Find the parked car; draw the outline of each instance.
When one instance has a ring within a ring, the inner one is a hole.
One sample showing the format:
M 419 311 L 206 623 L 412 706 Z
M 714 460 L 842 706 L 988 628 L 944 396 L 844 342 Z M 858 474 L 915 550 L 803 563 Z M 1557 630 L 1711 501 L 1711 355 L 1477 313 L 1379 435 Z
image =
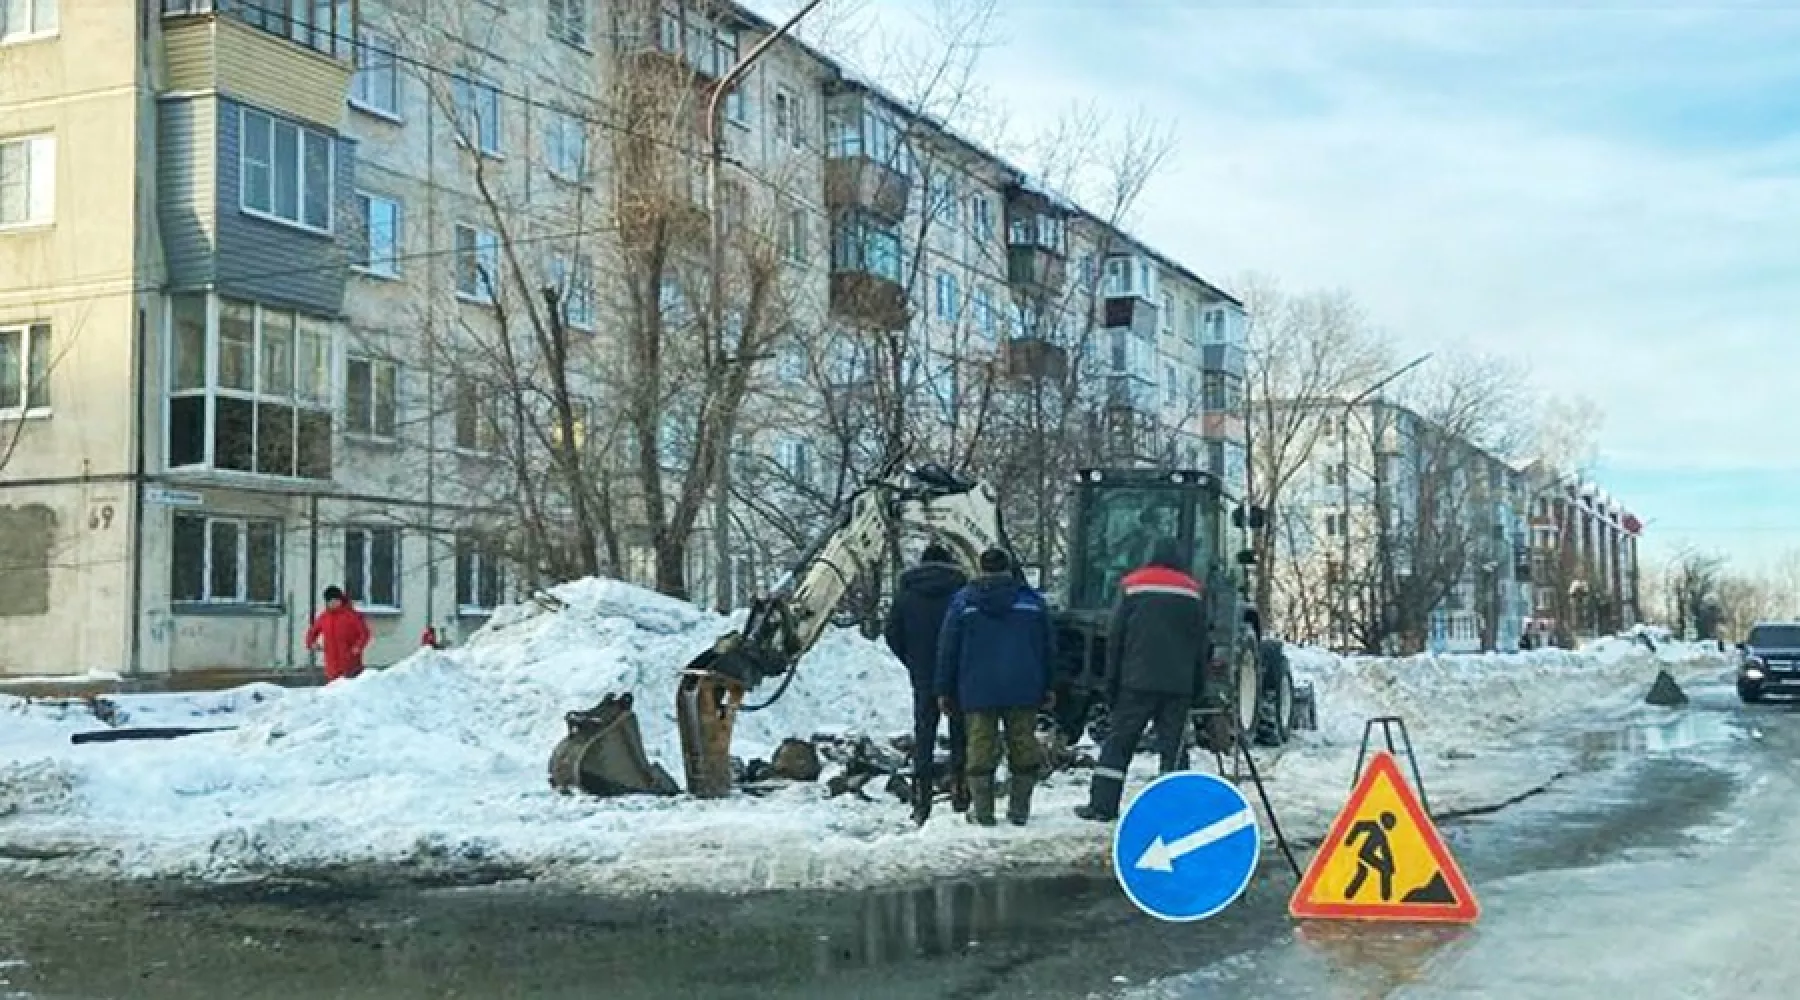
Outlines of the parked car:
M 1759 623 L 1752 627 L 1745 641 L 1738 646 L 1742 654 L 1737 677 L 1737 689 L 1741 699 L 1747 703 L 1759 702 L 1770 694 L 1800 693 L 1800 623 Z

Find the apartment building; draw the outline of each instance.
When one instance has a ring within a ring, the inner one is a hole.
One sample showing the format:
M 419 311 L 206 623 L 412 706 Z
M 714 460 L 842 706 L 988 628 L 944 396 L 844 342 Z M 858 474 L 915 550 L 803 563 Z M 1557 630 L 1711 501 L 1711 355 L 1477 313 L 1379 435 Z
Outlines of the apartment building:
M 1349 407 L 1337 400 L 1277 402 L 1275 406 L 1303 408 L 1314 448 L 1283 494 L 1277 510 L 1278 554 L 1273 584 L 1276 601 L 1273 618 L 1289 630 L 1289 638 L 1339 647 L 1458 652 L 1519 649 L 1531 616 L 1531 584 L 1525 502 L 1527 477 L 1503 460 L 1403 406 L 1375 398 Z
M 703 281 L 636 282 L 625 247 L 651 239 L 622 195 L 643 151 L 678 147 L 693 212 L 658 225 L 704 225 L 713 205 L 691 126 L 656 137 L 629 96 L 665 77 L 701 96 L 770 26 L 738 7 L 545 0 L 504 6 L 470 0 L 415 9 L 417 0 L 168 0 L 130 5 L 18 0 L 0 7 L 0 563 L 0 675 L 304 668 L 302 637 L 326 584 L 344 585 L 371 618 L 377 664 L 406 655 L 427 627 L 454 641 L 517 590 L 519 549 L 497 543 L 516 525 L 520 495 L 564 508 L 544 469 L 518 461 L 520 384 L 518 343 L 541 369 L 545 337 L 596 360 L 572 376 L 567 420 L 532 425 L 550 448 L 572 439 L 609 464 L 631 449 L 599 416 L 632 389 L 633 360 L 612 335 L 626 304 L 652 298 L 661 317 L 689 314 L 707 300 Z M 1036 186 L 1026 174 L 800 43 L 782 42 L 724 99 L 719 210 L 728 221 L 755 213 L 779 240 L 782 337 L 755 379 L 733 468 L 775 467 L 817 484 L 843 463 L 821 418 L 820 371 L 845 384 L 866 380 L 870 336 L 895 331 L 915 346 L 919 439 L 944 451 L 981 434 L 984 403 L 1076 365 L 1096 371 L 1095 461 L 1196 464 L 1243 483 L 1243 306 L 1139 240 Z M 642 497 L 621 497 L 620 571 L 650 580 L 653 540 L 629 522 Z M 739 581 L 754 586 L 778 570 L 748 556 L 752 531 L 729 535 Z M 713 508 L 700 520 L 689 582 L 708 591 Z M 740 500 L 728 516 L 750 526 L 758 516 Z
M 1638 544 L 1643 528 L 1642 521 L 1597 484 L 1581 478 L 1553 474 L 1538 464 L 1526 469 L 1526 479 L 1534 484 L 1527 497 L 1531 531 L 1532 615 L 1527 627 L 1538 644 L 1566 641 L 1577 636 L 1613 633 L 1642 621 Z

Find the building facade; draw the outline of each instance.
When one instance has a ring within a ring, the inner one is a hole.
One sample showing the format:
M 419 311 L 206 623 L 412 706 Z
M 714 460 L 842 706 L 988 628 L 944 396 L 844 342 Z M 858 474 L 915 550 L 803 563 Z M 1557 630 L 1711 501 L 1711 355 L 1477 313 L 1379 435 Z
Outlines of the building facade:
M 727 233 L 766 232 L 783 330 L 751 377 L 730 463 L 739 482 L 772 469 L 828 502 L 842 496 L 853 449 L 879 442 L 878 428 L 834 428 L 832 393 L 852 415 L 879 405 L 876 343 L 905 342 L 906 432 L 924 457 L 975 461 L 1032 387 L 1077 368 L 1091 374 L 1092 461 L 1199 465 L 1243 487 L 1244 310 L 1231 296 L 805 45 L 781 42 L 722 100 L 721 185 L 710 189 L 689 111 L 770 25 L 731 5 L 407 0 L 175 0 L 129 5 L 22 0 L 0 11 L 0 562 L 0 675 L 304 669 L 302 638 L 326 584 L 344 585 L 371 618 L 376 664 L 410 653 L 427 626 L 454 640 L 524 584 L 513 532 L 522 496 L 562 513 L 573 501 L 553 486 L 557 457 L 579 450 L 606 471 L 634 446 L 604 415 L 634 400 L 636 360 L 615 333 L 628 313 L 692 317 L 708 299 L 698 267 L 645 287 L 631 251 L 721 213 Z M 781 516 L 742 488 L 699 518 L 688 579 L 699 596 L 725 564 L 743 592 L 777 576 L 796 539 L 768 542 Z M 647 498 L 623 495 L 606 545 L 621 576 L 652 579 L 654 541 L 631 523 Z M 670 149 L 678 166 L 653 182 L 691 202 L 638 213 L 639 173 Z M 546 360 L 586 359 L 557 385 L 554 422 L 526 418 Z M 636 104 L 658 82 L 687 121 Z M 713 523 L 734 524 L 722 562 L 711 557 Z M 668 407 L 678 415 L 688 386 L 675 359 Z M 738 335 L 759 320 L 746 305 L 723 319 Z
M 1567 643 L 1577 637 L 1612 634 L 1643 621 L 1638 544 L 1643 528 L 1641 520 L 1596 484 L 1581 478 L 1552 475 L 1539 465 L 1527 469 L 1527 479 L 1535 484 L 1529 495 L 1533 613 L 1528 626 L 1535 643 Z

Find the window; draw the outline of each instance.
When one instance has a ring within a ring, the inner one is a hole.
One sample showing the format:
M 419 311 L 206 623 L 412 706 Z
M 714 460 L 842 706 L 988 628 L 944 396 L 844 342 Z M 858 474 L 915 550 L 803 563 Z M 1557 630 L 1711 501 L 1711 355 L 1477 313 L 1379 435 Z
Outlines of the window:
M 935 276 L 936 300 L 936 314 L 938 319 L 945 322 L 955 322 L 959 317 L 960 311 L 959 290 L 957 278 L 947 271 L 940 271 Z
M 970 210 L 973 233 L 978 240 L 991 242 L 995 235 L 993 210 L 990 200 L 980 192 L 970 195 Z
M 1095 259 L 1092 253 L 1084 253 L 1079 257 L 1078 268 L 1078 275 L 1081 289 L 1091 291 L 1095 288 L 1096 274 Z
M 804 264 L 807 259 L 807 222 L 806 213 L 803 208 L 796 207 L 788 209 L 782 232 L 782 252 L 785 259 L 791 263 Z
M 595 289 L 592 260 L 588 255 L 573 256 L 573 268 L 569 256 L 558 255 L 552 262 L 552 276 L 558 290 L 559 300 L 562 304 L 565 322 L 579 330 L 590 331 L 595 328 Z
M 956 228 L 960 223 L 960 204 L 957 192 L 953 181 L 946 177 L 934 177 L 928 185 L 930 202 L 929 209 L 935 220 L 948 228 Z
M 1175 367 L 1172 363 L 1164 363 L 1164 404 L 1166 408 L 1173 409 L 1179 405 L 1179 382 Z
M 392 528 L 350 528 L 345 530 L 344 588 L 351 601 L 366 607 L 381 609 L 398 609 L 400 605 L 398 591 L 399 531 Z
M 1210 344 L 1221 344 L 1226 342 L 1225 327 L 1225 314 L 1223 309 L 1217 308 L 1212 308 L 1205 311 L 1203 320 L 1204 342 Z
M 484 154 L 497 156 L 502 152 L 499 92 L 492 83 L 471 75 L 462 75 L 453 80 L 452 93 L 457 121 L 458 140 Z
M 801 98 L 785 88 L 778 87 L 774 97 L 775 119 L 775 133 L 778 143 L 785 143 L 797 150 L 804 148 L 806 132 L 804 125 L 803 102 Z
M 58 27 L 58 0 L 0 0 L 0 44 L 47 36 L 55 33 Z
M 399 115 L 399 79 L 394 44 L 391 39 L 369 32 L 365 29 L 355 45 L 356 71 L 352 81 L 350 101 L 353 107 L 398 120 Z
M 789 437 L 781 440 L 777 446 L 777 462 L 785 474 L 796 484 L 810 487 L 815 481 L 815 471 L 811 446 L 804 439 Z
M 174 515 L 171 560 L 171 597 L 177 602 L 255 605 L 276 605 L 279 601 L 280 561 L 280 527 L 276 522 L 182 514 Z
M 351 357 L 346 364 L 346 432 L 381 439 L 393 439 L 396 433 L 398 368 L 393 362 Z
M 475 302 L 492 303 L 497 282 L 499 266 L 499 237 L 491 231 L 458 224 L 455 228 L 455 288 L 458 296 Z
M 1337 537 L 1344 533 L 1344 516 L 1340 514 L 1327 514 L 1325 521 L 1325 534 L 1329 537 Z
M 1161 295 L 1160 324 L 1160 330 L 1165 335 L 1172 335 L 1175 330 L 1175 300 L 1172 294 L 1166 292 Z
M 0 227 L 46 225 L 54 220 L 56 152 L 55 139 L 51 135 L 0 141 Z M 17 3 L 19 0 L 0 0 L 0 10 L 8 3 Z
M 983 339 L 991 343 L 997 339 L 997 321 L 991 293 L 987 287 L 980 287 L 974 291 L 974 308 L 977 330 Z
M 332 56 L 349 53 L 353 37 L 353 0 L 201 0 L 164 0 L 164 14 L 201 12 L 216 9 L 233 12 L 241 20 L 259 29 Z
M 723 111 L 727 120 L 748 127 L 750 123 L 748 101 L 742 86 L 733 89 L 726 94 Z
M 49 374 L 51 366 L 51 335 L 49 325 L 38 324 L 27 327 L 0 328 L 0 417 L 48 414 L 51 404 Z
M 330 232 L 332 223 L 331 204 L 333 187 L 334 143 L 330 137 L 263 113 L 244 108 L 241 119 L 242 129 L 240 160 L 240 206 L 245 212 L 278 220 L 320 232 Z
M 901 253 L 899 236 L 891 229 L 862 214 L 851 214 L 837 229 L 833 243 L 833 269 L 837 271 L 860 271 L 898 284 L 901 279 Z
M 500 605 L 503 580 L 500 553 L 496 547 L 472 539 L 458 537 L 456 545 L 456 572 L 457 600 L 459 611 L 466 614 L 490 611 Z
M 548 0 L 548 30 L 551 37 L 583 49 L 588 45 L 587 0 Z
M 332 331 L 326 320 L 232 300 L 216 299 L 216 312 L 209 317 L 209 301 L 200 296 L 179 296 L 171 304 L 171 329 L 174 381 L 169 400 L 168 454 L 171 467 L 194 466 L 289 478 L 330 479 L 333 434 Z
M 399 202 L 382 196 L 359 192 L 357 196 L 360 218 L 360 225 L 353 259 L 356 268 L 366 273 L 383 277 L 395 277 L 399 276 L 400 238 L 402 213 Z
M 585 176 L 586 134 L 585 124 L 578 116 L 559 110 L 551 110 L 546 116 L 544 141 L 546 166 L 552 175 L 569 182 L 579 182 Z
M 858 100 L 833 106 L 827 113 L 827 153 L 830 158 L 865 158 L 901 173 L 912 174 L 912 161 L 901 130 L 889 116 L 865 107 Z
M 478 385 L 469 380 L 458 379 L 453 392 L 455 446 L 462 450 L 489 455 L 498 450 L 500 445 L 499 431 L 495 412 Z

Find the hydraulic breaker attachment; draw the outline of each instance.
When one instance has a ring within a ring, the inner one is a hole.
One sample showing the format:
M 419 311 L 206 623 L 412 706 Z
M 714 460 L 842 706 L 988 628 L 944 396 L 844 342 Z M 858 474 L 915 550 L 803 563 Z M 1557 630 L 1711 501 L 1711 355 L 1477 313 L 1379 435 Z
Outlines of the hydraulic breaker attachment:
M 682 790 L 665 770 L 647 759 L 630 694 L 609 694 L 592 710 L 567 712 L 568 735 L 557 745 L 550 759 L 549 774 L 552 787 L 564 793 L 575 787 L 593 795 L 608 796 L 631 794 L 676 795 Z
M 677 696 L 677 714 L 688 792 L 697 798 L 720 798 L 729 794 L 733 781 L 730 760 L 731 739 L 736 715 L 744 696 L 744 685 L 729 677 L 704 667 L 708 657 L 703 657 L 683 673 Z

